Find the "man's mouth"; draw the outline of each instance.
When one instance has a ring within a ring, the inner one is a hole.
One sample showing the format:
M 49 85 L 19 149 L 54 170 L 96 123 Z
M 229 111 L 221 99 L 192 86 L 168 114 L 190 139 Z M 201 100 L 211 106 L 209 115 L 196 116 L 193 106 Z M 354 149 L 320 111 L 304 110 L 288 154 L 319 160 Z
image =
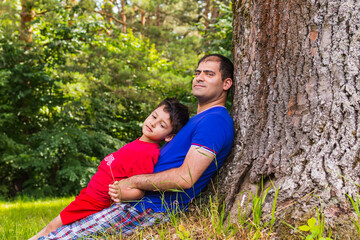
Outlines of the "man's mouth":
M 200 84 L 196 84 L 195 83 L 194 88 L 202 88 L 206 86 L 201 84 Z

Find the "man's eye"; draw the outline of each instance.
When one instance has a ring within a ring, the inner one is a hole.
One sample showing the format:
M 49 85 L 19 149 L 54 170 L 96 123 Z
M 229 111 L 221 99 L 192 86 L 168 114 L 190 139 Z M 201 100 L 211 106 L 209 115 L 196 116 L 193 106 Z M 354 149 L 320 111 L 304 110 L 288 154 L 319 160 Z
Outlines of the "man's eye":
M 154 115 L 151 116 L 155 119 L 156 119 L 156 116 Z
M 162 124 L 159 125 L 163 128 L 164 128 L 166 127 Z

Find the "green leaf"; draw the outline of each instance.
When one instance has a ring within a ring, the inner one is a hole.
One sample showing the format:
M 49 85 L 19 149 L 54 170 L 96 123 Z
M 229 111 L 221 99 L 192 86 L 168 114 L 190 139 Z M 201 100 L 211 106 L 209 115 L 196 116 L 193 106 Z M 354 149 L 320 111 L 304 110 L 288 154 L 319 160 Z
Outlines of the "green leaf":
M 304 231 L 310 231 L 310 227 L 306 225 L 303 225 L 299 227 L 299 230 Z
M 311 218 L 307 221 L 310 228 L 312 228 L 314 225 L 315 227 L 316 221 L 317 220 L 313 217 Z
M 320 231 L 320 226 L 318 225 L 311 227 L 310 230 L 313 234 L 318 234 Z
M 305 239 L 307 240 L 311 240 L 315 238 L 311 235 L 308 235 Z

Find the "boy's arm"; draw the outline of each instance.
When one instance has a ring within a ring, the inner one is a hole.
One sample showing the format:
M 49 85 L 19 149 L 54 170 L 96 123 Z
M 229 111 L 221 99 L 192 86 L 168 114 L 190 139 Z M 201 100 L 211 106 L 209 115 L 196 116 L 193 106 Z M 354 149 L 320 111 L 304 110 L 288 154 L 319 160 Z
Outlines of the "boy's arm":
M 141 189 L 147 191 L 152 191 L 157 190 L 164 191 L 174 189 L 188 189 L 192 187 L 211 163 L 215 156 L 204 150 L 196 146 L 192 146 L 189 150 L 183 163 L 179 168 L 175 168 L 171 169 L 161 172 L 150 174 L 136 175 L 123 180 L 119 182 L 119 185 L 115 184 L 109 186 L 109 194 L 115 202 L 120 202 L 117 198 L 118 189 L 124 190 L 129 188 L 136 189 Z
M 121 186 L 117 181 L 112 184 L 116 189 L 117 192 L 121 192 L 117 195 L 119 195 L 119 200 L 118 198 L 115 202 L 125 201 L 136 200 L 140 199 L 145 195 L 145 191 L 135 188 L 130 188 L 125 185 L 126 186 Z

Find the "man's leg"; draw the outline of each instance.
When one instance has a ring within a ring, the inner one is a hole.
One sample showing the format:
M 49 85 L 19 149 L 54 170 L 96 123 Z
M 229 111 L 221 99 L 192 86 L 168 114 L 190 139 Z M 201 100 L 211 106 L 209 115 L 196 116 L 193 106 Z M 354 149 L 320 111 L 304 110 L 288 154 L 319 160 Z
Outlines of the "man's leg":
M 139 227 L 141 228 L 150 226 L 168 220 L 166 215 L 159 213 L 154 213 L 152 209 L 147 209 L 142 213 L 133 208 L 130 204 L 122 204 L 114 204 L 110 207 L 92 215 L 68 225 L 65 225 L 59 228 L 45 237 L 40 238 L 41 240 L 46 239 L 75 239 L 91 235 L 116 234 L 128 235 L 133 232 Z

